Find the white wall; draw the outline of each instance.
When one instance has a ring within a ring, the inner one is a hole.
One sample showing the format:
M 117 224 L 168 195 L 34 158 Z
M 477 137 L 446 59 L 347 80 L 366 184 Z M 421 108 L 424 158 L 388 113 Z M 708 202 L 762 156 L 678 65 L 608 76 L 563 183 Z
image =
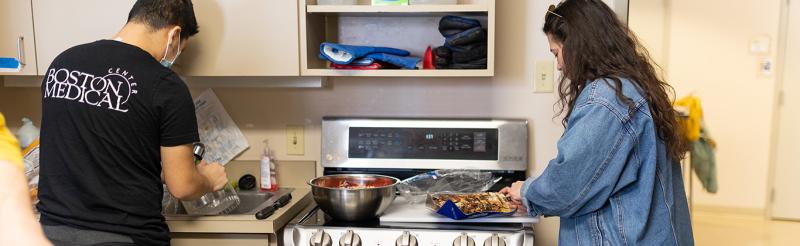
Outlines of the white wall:
M 775 76 L 760 76 L 757 68 L 762 57 L 775 58 L 779 26 L 780 0 L 751 0 L 731 2 L 723 0 L 694 1 L 690 0 L 672 0 L 672 9 L 668 74 L 670 80 L 675 86 L 681 96 L 695 91 L 703 100 L 706 122 L 719 145 L 717 158 L 720 190 L 716 195 L 704 194 L 699 188 L 695 190 L 696 203 L 718 206 L 763 209 L 766 203 L 770 138 L 774 105 Z M 755 55 L 748 53 L 751 39 L 764 35 L 772 38 L 772 52 L 764 55 Z
M 629 12 L 629 27 L 633 30 L 639 39 L 650 53 L 652 59 L 662 67 L 666 65 L 667 55 L 666 57 L 667 45 L 666 39 L 668 30 L 668 17 L 669 13 L 667 7 L 668 0 L 635 0 L 630 2 Z
M 632 2 L 631 26 L 650 48 L 655 58 L 665 64 L 667 79 L 676 88 L 679 97 L 693 92 L 703 100 L 706 122 L 713 136 L 718 143 L 717 162 L 719 182 L 719 192 L 714 195 L 705 193 L 700 186 L 699 181 L 695 180 L 695 205 L 716 207 L 740 208 L 763 212 L 767 201 L 770 140 L 776 77 L 759 75 L 758 66 L 763 58 L 771 58 L 775 61 L 780 15 L 780 0 L 745 0 L 732 2 L 723 0 L 642 0 Z M 770 37 L 772 49 L 768 54 L 749 54 L 749 41 L 760 36 Z

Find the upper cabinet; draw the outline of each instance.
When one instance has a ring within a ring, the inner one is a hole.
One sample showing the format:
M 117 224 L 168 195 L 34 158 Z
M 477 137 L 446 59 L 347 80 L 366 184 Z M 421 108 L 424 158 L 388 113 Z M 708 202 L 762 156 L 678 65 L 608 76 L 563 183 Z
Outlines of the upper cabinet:
M 44 75 L 47 69 L 56 56 L 70 47 L 103 39 L 110 39 L 126 24 L 128 13 L 136 0 L 115 0 L 111 1 L 105 0 L 32 0 L 33 6 L 33 17 L 35 25 L 37 66 L 39 75 Z M 11 0 L 15 2 L 19 0 Z
M 194 10 L 201 31 L 189 40 L 189 44 L 173 68 L 184 76 L 299 76 L 299 45 L 297 0 L 194 0 Z M 39 74 L 43 74 L 49 65 L 58 54 L 73 46 L 98 40 L 111 38 L 125 25 L 130 10 L 136 0 L 33 0 L 33 10 L 36 29 Z
M 300 75 L 299 47 L 298 0 L 195 0 L 194 7 L 201 31 L 190 40 L 187 48 L 175 65 L 180 74 L 187 76 L 296 76 Z
M 14 58 L 22 64 L 19 70 L 13 69 L 0 69 L 0 75 L 35 75 L 37 71 L 34 36 L 33 20 L 30 0 L 1 0 L 0 5 L 0 34 L 0 57 L 5 58 Z

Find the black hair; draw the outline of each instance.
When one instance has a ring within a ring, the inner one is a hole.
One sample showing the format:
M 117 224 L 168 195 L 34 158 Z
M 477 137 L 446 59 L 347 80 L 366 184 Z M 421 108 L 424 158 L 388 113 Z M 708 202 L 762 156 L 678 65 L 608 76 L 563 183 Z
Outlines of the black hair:
M 130 12 L 128 18 L 129 23 L 133 22 L 146 24 L 153 30 L 159 30 L 167 27 L 171 25 L 176 25 L 181 27 L 181 38 L 186 39 L 198 33 L 199 29 L 194 12 L 191 0 L 137 0 Z

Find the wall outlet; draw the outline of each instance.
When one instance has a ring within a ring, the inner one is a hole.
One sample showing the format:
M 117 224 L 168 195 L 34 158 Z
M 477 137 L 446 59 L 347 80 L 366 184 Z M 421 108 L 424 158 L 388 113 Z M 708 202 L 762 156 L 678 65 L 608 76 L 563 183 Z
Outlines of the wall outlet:
M 550 93 L 554 92 L 554 76 L 555 72 L 554 65 L 554 61 L 550 60 L 544 60 L 540 61 L 537 61 L 535 71 L 533 83 L 533 93 Z
M 287 151 L 287 155 L 304 155 L 304 126 L 287 126 L 286 129 Z

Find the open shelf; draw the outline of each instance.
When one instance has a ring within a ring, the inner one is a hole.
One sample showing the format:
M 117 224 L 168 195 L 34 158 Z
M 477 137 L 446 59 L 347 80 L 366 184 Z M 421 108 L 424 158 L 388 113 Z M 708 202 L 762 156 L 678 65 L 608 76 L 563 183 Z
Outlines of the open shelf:
M 489 6 L 481 4 L 459 4 L 457 5 L 416 5 L 394 6 L 382 6 L 360 5 L 307 5 L 307 13 L 456 13 L 479 12 L 489 12 Z
M 311 76 L 334 77 L 352 76 L 365 77 L 490 77 L 494 75 L 492 71 L 485 69 L 468 70 L 454 69 L 428 70 L 404 70 L 394 69 L 372 70 L 348 70 L 326 69 L 307 69 L 304 75 Z
M 458 0 L 458 4 L 448 5 L 371 6 L 368 0 L 359 0 L 357 5 L 317 5 L 317 0 L 300 0 L 298 8 L 300 19 L 300 38 L 301 76 L 337 77 L 494 77 L 495 53 L 495 0 Z M 446 41 L 438 29 L 440 19 L 448 15 L 457 15 L 479 20 L 488 31 L 487 44 L 487 69 L 473 69 L 407 70 L 393 69 L 371 70 L 338 70 L 329 68 L 329 62 L 319 58 L 319 47 L 321 43 L 328 42 L 355 45 L 390 47 L 407 50 L 415 57 L 423 57 L 426 47 L 436 48 Z

